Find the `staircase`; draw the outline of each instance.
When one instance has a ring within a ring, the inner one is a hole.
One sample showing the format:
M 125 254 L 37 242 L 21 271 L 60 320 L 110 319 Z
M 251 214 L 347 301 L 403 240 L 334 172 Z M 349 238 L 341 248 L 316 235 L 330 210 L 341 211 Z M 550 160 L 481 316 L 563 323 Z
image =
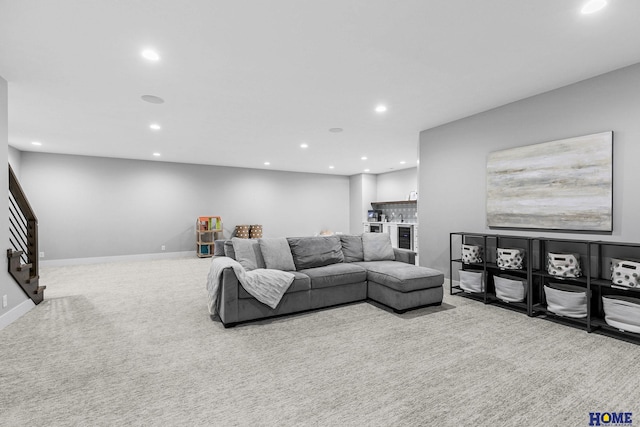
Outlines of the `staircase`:
M 38 239 L 38 221 L 10 165 L 9 166 L 9 223 L 10 233 L 9 238 L 11 247 L 7 251 L 9 273 L 34 303 L 39 304 L 44 298 L 44 286 L 39 286 Z

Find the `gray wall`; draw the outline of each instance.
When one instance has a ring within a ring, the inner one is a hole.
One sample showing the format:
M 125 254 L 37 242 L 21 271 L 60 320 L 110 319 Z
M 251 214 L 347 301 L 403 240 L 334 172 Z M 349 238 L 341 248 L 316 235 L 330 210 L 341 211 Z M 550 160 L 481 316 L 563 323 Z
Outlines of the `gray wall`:
M 449 233 L 454 231 L 487 232 L 485 208 L 485 172 L 487 155 L 492 151 L 611 130 L 614 130 L 614 232 L 610 235 L 601 235 L 536 231 L 498 231 L 503 234 L 576 238 L 640 242 L 640 198 L 638 190 L 640 177 L 640 63 L 616 71 L 425 131 L 420 134 L 419 157 L 420 234 L 419 239 L 421 265 L 430 266 L 448 273 L 449 245 Z
M 223 218 L 226 238 L 237 224 L 263 224 L 265 237 L 311 235 L 325 229 L 347 232 L 349 224 L 349 178 L 340 176 L 158 162 L 23 152 L 21 156 L 21 182 L 40 221 L 40 250 L 45 252 L 45 260 L 51 260 L 161 253 L 161 245 L 166 245 L 166 252 L 195 251 L 195 219 L 201 215 L 218 215 Z
M 411 191 L 417 191 L 417 167 L 377 175 L 377 196 L 376 201 L 396 201 L 407 200 Z
M 18 306 L 30 300 L 19 286 L 8 273 L 8 261 L 6 256 L 3 256 L 3 263 L 2 272 L 0 272 L 0 329 L 11 321 L 2 318 Z M 8 86 L 6 81 L 0 76 L 0 158 L 6 159 L 2 162 L 8 162 Z M 3 249 L 9 249 L 8 197 L 5 192 L 5 196 L 0 199 L 0 210 L 6 213 L 0 216 L 0 239 L 3 243 Z M 5 168 L 5 172 L 0 175 L 0 184 L 1 188 L 8 189 L 8 174 Z M 3 308 L 1 303 L 3 295 L 7 295 L 8 307 Z M 15 316 L 8 315 L 13 319 Z

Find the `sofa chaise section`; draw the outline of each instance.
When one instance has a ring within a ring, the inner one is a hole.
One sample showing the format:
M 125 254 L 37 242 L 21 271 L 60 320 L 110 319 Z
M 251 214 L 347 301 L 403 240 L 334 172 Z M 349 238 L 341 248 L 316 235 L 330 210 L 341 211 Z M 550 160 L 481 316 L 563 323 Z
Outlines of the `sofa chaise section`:
M 433 269 L 406 264 L 401 262 L 385 260 L 379 261 L 359 262 L 355 263 L 367 269 L 368 298 L 392 308 L 399 313 L 412 309 L 441 303 L 443 296 L 443 287 L 444 277 L 443 273 Z

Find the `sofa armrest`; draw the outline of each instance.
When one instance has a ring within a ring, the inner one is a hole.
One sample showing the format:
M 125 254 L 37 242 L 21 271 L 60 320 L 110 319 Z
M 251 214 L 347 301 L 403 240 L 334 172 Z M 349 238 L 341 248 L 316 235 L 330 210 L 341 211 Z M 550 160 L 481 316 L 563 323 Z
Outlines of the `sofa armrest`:
M 413 251 L 405 249 L 393 248 L 394 253 L 396 262 L 397 261 L 402 262 L 410 264 L 415 265 L 415 260 L 417 253 Z
M 224 269 L 222 273 L 222 282 L 220 285 L 218 305 L 218 314 L 224 325 L 238 323 L 238 292 L 239 282 L 233 269 L 229 267 Z

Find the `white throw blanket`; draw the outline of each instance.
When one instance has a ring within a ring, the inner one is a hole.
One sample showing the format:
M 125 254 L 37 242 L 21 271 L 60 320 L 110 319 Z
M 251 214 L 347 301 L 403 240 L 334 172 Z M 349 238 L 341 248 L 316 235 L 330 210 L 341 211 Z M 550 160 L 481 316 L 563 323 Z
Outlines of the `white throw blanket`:
M 216 304 L 220 290 L 220 286 L 222 279 L 222 273 L 225 268 L 232 268 L 240 283 L 247 292 L 259 301 L 275 309 L 293 281 L 295 277 L 292 273 L 271 269 L 258 269 L 250 271 L 246 271 L 236 260 L 226 257 L 213 258 L 207 280 L 208 300 L 209 313 L 213 315 L 217 313 L 217 306 Z

